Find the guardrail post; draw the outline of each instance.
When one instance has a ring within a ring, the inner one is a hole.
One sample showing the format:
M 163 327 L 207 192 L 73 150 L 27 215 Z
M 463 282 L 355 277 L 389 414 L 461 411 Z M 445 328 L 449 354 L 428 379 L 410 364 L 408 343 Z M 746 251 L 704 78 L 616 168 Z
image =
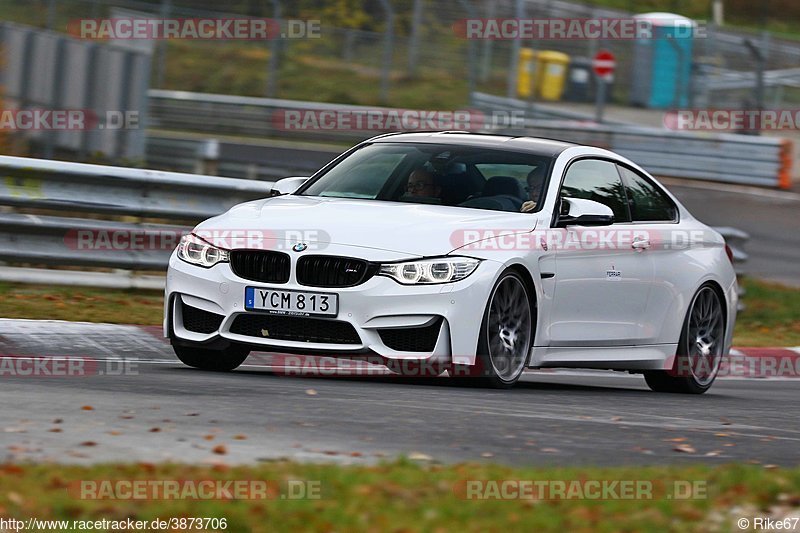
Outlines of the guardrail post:
M 413 76 L 416 72 L 419 55 L 419 49 L 420 29 L 422 22 L 423 0 L 414 0 L 412 13 L 411 30 L 408 46 L 408 73 Z
M 386 26 L 381 78 L 380 89 L 380 101 L 385 105 L 388 101 L 388 95 L 390 83 L 391 68 L 394 43 L 394 11 L 389 0 L 380 0 L 381 5 L 385 13 L 385 22 Z
M 476 44 L 474 39 L 468 39 L 468 91 L 470 95 L 476 90 L 477 66 L 477 59 Z M 468 0 L 459 0 L 459 3 L 465 11 L 468 17 L 471 19 L 477 18 L 475 10 Z
M 512 42 L 509 67 L 508 66 L 507 95 L 508 98 L 514 98 L 516 93 L 519 57 L 521 48 L 521 39 L 514 39 Z M 524 0 L 516 0 L 515 5 L 515 16 L 517 20 L 521 20 L 524 18 L 525 10 Z
M 62 108 L 63 104 L 66 70 L 66 42 L 64 38 L 58 37 L 56 41 L 55 58 L 55 68 L 53 74 L 53 105 L 56 110 Z M 58 132 L 54 130 L 45 131 L 44 139 L 43 154 L 45 158 L 51 159 L 53 156 Z
M 745 39 L 743 43 L 750 53 L 756 63 L 756 80 L 755 95 L 756 106 L 758 110 L 762 110 L 764 107 L 764 71 L 765 57 L 763 52 L 760 47 L 756 45 L 751 39 Z M 761 133 L 760 123 L 757 128 L 753 133 L 757 135 Z
M 277 83 L 279 63 L 282 43 L 280 32 L 272 41 L 270 48 L 270 56 L 268 62 L 268 67 L 266 87 L 266 96 L 271 98 L 276 96 L 277 88 Z M 282 11 L 280 2 L 277 0 L 272 0 L 273 8 L 273 19 L 281 26 Z
M 46 27 L 49 30 L 53 30 L 55 26 L 56 12 L 56 0 L 48 0 Z
M 214 175 L 218 175 L 220 154 L 220 142 L 216 139 L 207 139 L 198 146 L 198 159 L 196 169 L 196 174 Z
M 493 39 L 484 39 L 482 43 L 482 50 L 481 65 L 480 78 L 482 82 L 488 81 L 491 71 L 491 66 L 493 51 Z M 496 7 L 496 0 L 488 0 L 486 3 L 486 15 L 487 19 L 492 19 L 495 17 Z
M 162 40 L 157 43 L 158 48 L 157 53 L 156 87 L 163 88 L 165 73 L 166 53 L 167 41 Z M 161 20 L 169 18 L 172 7 L 172 0 L 162 0 L 160 11 Z

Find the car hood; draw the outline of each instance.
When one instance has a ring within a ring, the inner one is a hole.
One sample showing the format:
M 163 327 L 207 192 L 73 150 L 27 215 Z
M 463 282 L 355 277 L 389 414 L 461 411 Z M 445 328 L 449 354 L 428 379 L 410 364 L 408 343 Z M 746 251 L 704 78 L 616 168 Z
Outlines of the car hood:
M 196 227 L 194 231 L 213 244 L 225 248 L 287 249 L 299 242 L 306 243 L 309 250 L 323 250 L 327 244 L 364 249 L 362 256 L 372 255 L 365 250 L 392 252 L 407 257 L 444 255 L 462 246 L 496 235 L 531 232 L 535 227 L 537 217 L 524 214 L 432 205 L 352 199 L 311 197 L 287 195 L 239 204 L 220 216 L 207 220 Z M 235 239 L 245 234 L 245 243 Z

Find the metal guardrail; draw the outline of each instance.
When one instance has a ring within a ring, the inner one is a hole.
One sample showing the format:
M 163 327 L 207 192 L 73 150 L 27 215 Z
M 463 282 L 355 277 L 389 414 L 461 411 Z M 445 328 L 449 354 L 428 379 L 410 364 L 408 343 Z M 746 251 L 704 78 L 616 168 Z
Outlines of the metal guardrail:
M 7 265 L 0 267 L 0 280 L 60 284 L 156 288 L 163 285 L 163 277 L 143 276 L 134 273 L 140 271 L 164 271 L 170 254 L 182 234 L 190 230 L 192 226 L 134 222 L 127 220 L 132 217 L 194 222 L 216 215 L 241 202 L 264 197 L 269 193 L 271 183 L 222 177 L 73 163 L 15 157 L 0 156 L 0 205 L 5 206 L 0 214 L 0 260 Z M 116 270 L 111 272 L 82 272 L 71 270 L 46 270 L 39 266 L 74 267 Z M 10 212 L 15 208 L 58 211 L 62 216 Z M 87 218 L 98 214 L 120 218 L 116 221 Z
M 327 111 L 363 113 L 381 111 L 387 108 L 279 99 L 161 90 L 150 90 L 148 94 L 150 106 L 150 126 L 157 129 L 271 137 L 292 138 L 322 141 L 357 142 L 383 132 L 378 130 L 308 129 L 293 132 L 282 126 L 283 114 L 287 111 L 302 111 L 323 112 Z M 496 109 L 505 110 L 511 105 L 516 110 L 527 110 L 530 118 L 573 120 L 585 120 L 590 118 L 581 113 L 544 106 L 531 107 L 525 102 L 500 98 Z M 489 98 L 497 98 L 479 93 L 473 93 Z
M 191 231 L 191 226 L 183 226 L 127 223 L 114 221 L 11 213 L 0 214 L 0 260 L 44 265 L 107 268 L 134 270 L 164 270 L 169 256 L 182 235 Z
M 190 220 L 205 218 L 221 213 L 234 204 L 267 195 L 270 189 L 268 183 L 204 175 L 181 174 L 172 172 L 84 164 L 6 156 L 0 156 L 1 179 L 0 184 L 0 205 L 55 209 L 61 210 Z
M 214 133 L 218 135 L 226 134 L 259 137 L 277 137 L 281 138 L 354 143 L 381 132 L 368 132 L 326 129 L 294 131 L 282 127 L 282 112 L 289 110 L 312 111 L 363 111 L 381 109 L 373 107 L 267 98 L 262 98 L 162 90 L 149 90 L 149 127 L 157 129 Z
M 704 77 L 701 84 L 706 91 L 714 91 L 740 89 L 755 89 L 758 82 L 756 73 L 747 71 L 720 70 Z M 785 69 L 768 70 L 764 72 L 764 85 L 768 87 L 779 86 L 800 87 L 800 68 L 789 68 Z
M 560 138 L 609 148 L 632 159 L 656 175 L 786 188 L 790 188 L 793 151 L 792 142 L 785 139 L 727 134 L 709 134 L 705 135 L 617 123 L 595 124 L 592 117 L 580 113 L 553 109 L 540 105 L 531 105 L 527 102 L 477 92 L 472 94 L 472 106 L 487 113 L 504 112 L 523 113 L 525 118 L 523 127 L 515 126 L 497 131 Z M 376 131 L 324 130 L 287 131 L 278 124 L 283 113 L 289 110 L 322 111 L 351 111 L 365 113 L 379 108 L 286 100 L 155 90 L 150 90 L 150 123 L 157 128 L 201 132 L 331 141 L 352 143 L 381 132 Z M 220 171 L 240 177 L 257 177 L 264 174 L 252 163 L 230 162 Z M 150 141 L 148 161 L 153 161 L 160 149 L 157 141 Z M 286 168 L 284 174 L 298 174 Z
M 146 47 L 137 47 L 132 40 L 88 40 L 0 20 L 0 79 L 4 100 L 3 110 L 84 110 L 86 122 L 97 121 L 97 127 L 41 129 L 16 129 L 3 126 L 16 142 L 33 143 L 48 157 L 61 151 L 82 154 L 103 154 L 109 158 L 140 159 L 144 152 L 147 98 L 151 67 L 151 54 Z M 138 127 L 132 127 L 122 115 L 121 109 L 127 117 L 136 117 Z
M 220 213 L 237 203 L 266 196 L 271 184 L 256 181 L 64 162 L 0 156 L 0 205 L 13 207 L 58 209 L 62 216 L 0 212 L 0 261 L 7 263 L 0 267 L 0 279 L 5 281 L 121 287 L 139 287 L 156 288 L 163 286 L 163 277 L 135 275 L 140 271 L 164 271 L 169 257 L 180 237 L 192 228 L 187 225 L 102 220 L 86 218 L 85 212 L 194 222 Z M 731 228 L 719 228 L 732 247 L 739 267 L 747 258 L 743 248 L 748 235 Z M 41 266 L 116 269 L 112 272 L 63 270 L 47 270 Z
M 748 259 L 749 256 L 745 250 L 746 245 L 750 237 L 747 233 L 736 228 L 728 227 L 715 227 L 714 229 L 721 234 L 732 251 L 734 265 L 738 279 L 745 274 L 744 264 Z M 738 288 L 739 301 L 738 306 L 738 311 L 745 311 L 745 305 L 742 300 L 745 294 L 745 290 L 740 284 Z
M 312 150 L 307 147 L 266 145 L 257 143 L 232 142 L 218 141 L 218 158 L 214 162 L 217 174 L 229 177 L 270 181 L 287 176 L 309 176 L 339 154 L 343 150 L 317 146 Z M 146 162 L 150 167 L 190 173 L 203 171 L 204 147 L 213 140 L 198 138 L 189 138 L 167 134 L 163 132 L 155 132 L 149 136 L 147 141 Z
M 530 119 L 526 117 L 523 126 L 500 130 L 505 133 L 551 137 L 608 148 L 636 162 L 653 174 L 659 176 L 709 180 L 771 187 L 790 188 L 793 151 L 792 142 L 786 139 L 715 133 L 706 135 L 621 124 L 597 124 L 590 120 L 572 122 Z M 522 101 L 473 92 L 473 105 L 479 109 L 494 110 L 501 109 L 520 111 L 528 106 Z
M 480 92 L 473 92 L 470 96 L 470 102 L 473 107 L 485 112 L 492 112 L 501 111 L 516 112 L 518 116 L 523 116 L 529 120 L 544 120 L 590 122 L 595 121 L 595 116 L 584 113 L 555 108 L 545 103 L 498 96 Z M 629 123 L 607 120 L 606 124 L 610 126 L 629 126 Z
M 741 268 L 742 264 L 746 262 L 749 257 L 745 250 L 746 245 L 750 237 L 747 233 L 736 228 L 728 227 L 715 227 L 714 229 L 722 235 L 733 253 L 734 264 L 737 266 L 737 274 L 745 274 Z

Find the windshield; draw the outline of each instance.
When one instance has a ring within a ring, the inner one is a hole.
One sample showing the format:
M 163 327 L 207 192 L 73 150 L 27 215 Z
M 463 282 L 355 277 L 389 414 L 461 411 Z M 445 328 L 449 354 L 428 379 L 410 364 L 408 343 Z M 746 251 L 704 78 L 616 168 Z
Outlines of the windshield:
M 540 200 L 549 172 L 551 158 L 527 153 L 452 145 L 419 143 L 377 143 L 358 149 L 300 192 L 301 195 L 441 205 L 514 212 L 535 212 L 542 206 Z

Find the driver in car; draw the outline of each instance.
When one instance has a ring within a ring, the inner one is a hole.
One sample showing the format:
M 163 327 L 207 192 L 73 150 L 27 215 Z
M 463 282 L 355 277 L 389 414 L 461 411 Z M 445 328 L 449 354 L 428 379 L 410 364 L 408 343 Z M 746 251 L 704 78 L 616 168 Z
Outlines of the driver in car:
M 409 195 L 417 197 L 440 198 L 442 190 L 441 186 L 437 184 L 432 173 L 423 167 L 419 167 L 410 174 L 406 187 L 406 190 Z
M 520 211 L 523 212 L 531 212 L 535 210 L 538 202 L 539 197 L 545 177 L 545 165 L 540 165 L 532 170 L 526 177 L 529 199 L 522 204 Z

